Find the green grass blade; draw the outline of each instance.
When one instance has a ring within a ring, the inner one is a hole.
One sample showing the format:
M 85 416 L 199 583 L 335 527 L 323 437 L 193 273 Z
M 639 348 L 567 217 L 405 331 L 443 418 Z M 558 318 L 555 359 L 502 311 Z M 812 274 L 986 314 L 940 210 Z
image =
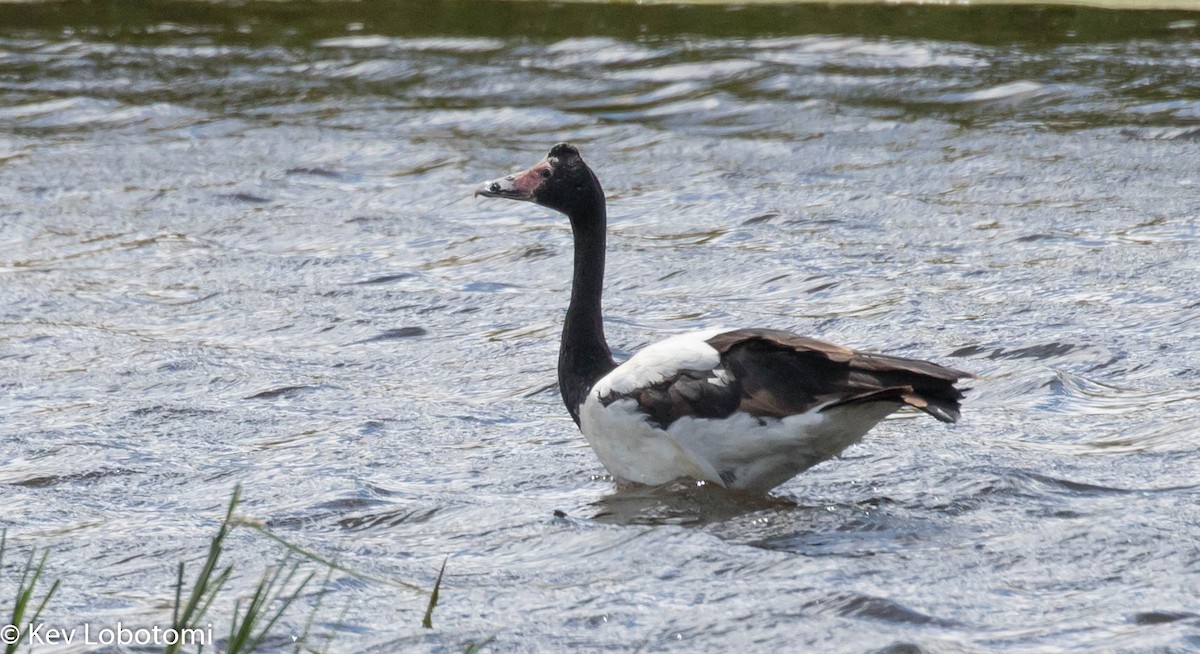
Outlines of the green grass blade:
M 310 573 L 298 583 L 294 582 L 300 572 L 301 562 L 295 562 L 289 565 L 286 559 L 282 564 L 264 573 L 243 613 L 236 609 L 227 650 L 229 654 L 257 651 L 278 622 L 297 600 L 315 577 L 315 573 Z M 267 608 L 274 604 L 274 609 Z
M 424 594 L 426 590 L 417 584 L 365 574 L 343 566 L 316 553 L 292 543 L 272 532 L 261 525 L 246 521 L 239 521 L 237 524 L 254 530 L 299 555 L 312 561 L 365 581 L 387 585 Z
M 61 585 L 61 580 L 56 579 L 52 584 L 49 590 L 42 600 L 37 609 L 29 619 L 28 622 L 33 623 L 37 623 L 39 617 L 51 598 Z
M 31 550 L 18 585 L 18 593 L 14 609 L 12 620 L 10 624 L 19 626 L 25 623 L 25 612 L 32 598 L 32 595 L 41 576 L 49 550 L 44 551 L 38 566 L 33 564 L 36 550 Z
M 299 598 L 304 590 L 316 574 L 310 572 L 287 596 L 282 599 L 278 608 L 261 628 L 252 643 L 250 651 L 255 651 L 281 618 Z M 292 574 L 288 578 L 281 587 L 275 597 L 275 601 L 279 601 L 279 595 L 290 582 Z M 293 573 L 297 568 L 293 568 Z
M 496 637 L 493 635 L 479 643 L 469 642 L 465 648 L 462 654 L 477 654 L 483 650 L 483 648 L 495 641 Z
M 293 654 L 300 654 L 301 648 L 308 649 L 307 644 L 308 638 L 317 613 L 329 591 L 329 583 L 332 577 L 334 570 L 333 566 L 327 566 L 325 575 L 321 583 L 320 589 L 317 594 L 315 603 L 310 611 L 300 635 L 296 637 L 296 647 Z
M 18 593 L 11 624 L 20 625 L 31 594 L 31 587 L 36 584 L 38 575 L 35 573 L 31 584 L 27 587 L 26 582 L 34 568 L 33 561 L 36 551 L 31 549 L 28 558 L 22 570 L 22 574 L 18 584 Z
M 237 639 L 237 633 L 239 625 L 239 620 L 241 605 L 241 600 L 237 599 L 234 603 L 233 612 L 233 617 L 230 624 L 230 631 L 226 645 L 226 650 L 227 654 L 232 654 L 238 650 Z
M 433 612 L 438 602 L 439 598 L 440 587 L 448 559 L 448 555 L 443 561 L 430 596 L 428 604 L 422 623 L 423 628 L 433 629 L 432 618 Z
M 181 607 L 181 599 L 183 583 L 183 579 L 185 570 L 185 563 L 181 561 L 178 566 L 177 571 L 177 577 L 175 597 L 173 607 L 172 624 L 175 625 L 179 624 L 179 615 Z
M 345 617 L 349 610 L 351 603 L 350 597 L 349 599 L 348 597 L 334 625 L 337 627 L 343 625 Z M 320 654 L 328 654 L 329 647 L 331 646 L 334 636 L 333 630 L 332 629 L 326 640 L 324 647 L 320 650 Z
M 214 579 L 213 575 L 216 570 L 225 540 L 233 523 L 233 514 L 240 500 L 241 486 L 237 485 L 230 500 L 225 516 L 215 536 L 211 539 L 208 554 L 185 604 L 181 608 L 179 601 L 182 597 L 183 565 L 180 566 L 172 628 L 179 634 L 184 629 L 196 628 L 211 604 L 217 592 L 222 588 L 232 572 L 232 566 L 228 567 Z M 164 649 L 164 654 L 178 654 L 183 644 L 181 638 Z
M 60 587 L 60 580 L 55 580 L 31 616 L 26 617 L 38 584 L 43 576 L 50 549 L 43 549 L 40 559 L 34 563 L 37 552 L 35 547 L 30 552 L 22 571 L 17 587 L 17 593 L 13 606 L 11 616 L 7 624 L 18 627 L 36 622 L 48 603 Z M 18 631 L 16 642 L 6 643 L 5 650 L 6 654 L 14 654 L 17 650 L 20 641 L 28 632 L 28 628 Z M 0 537 L 0 565 L 2 565 L 3 555 L 7 547 L 7 530 Z
M 260 619 L 264 605 L 269 598 L 272 587 L 276 584 L 283 564 L 271 570 L 267 570 L 256 587 L 253 595 L 247 605 L 245 616 L 241 616 L 235 607 L 234 618 L 231 624 L 230 640 L 227 646 L 227 654 L 236 654 L 243 651 L 250 652 L 254 649 L 249 646 L 252 641 L 254 624 Z

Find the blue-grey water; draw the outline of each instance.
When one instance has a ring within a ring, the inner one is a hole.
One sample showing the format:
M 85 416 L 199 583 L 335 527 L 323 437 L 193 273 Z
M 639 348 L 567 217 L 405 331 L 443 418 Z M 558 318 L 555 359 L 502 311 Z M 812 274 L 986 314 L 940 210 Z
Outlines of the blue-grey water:
M 664 7 L 459 1 L 443 3 L 60 3 L 0 6 L 0 520 L 8 531 L 0 610 L 9 610 L 19 564 L 31 548 L 51 548 L 45 575 L 62 582 L 43 619 L 56 627 L 169 624 L 178 561 L 194 576 L 235 485 L 242 484 L 241 514 L 297 546 L 337 562 L 311 628 L 331 652 L 463 651 L 472 641 L 496 652 L 1200 652 L 1200 14 L 1050 8 Z M 564 218 L 530 205 L 472 198 L 475 183 L 531 165 L 557 140 L 577 143 L 609 192 L 608 338 L 621 356 L 677 331 L 718 326 L 782 327 L 852 346 L 926 358 L 978 373 L 957 426 L 902 415 L 881 425 L 860 445 L 760 498 L 732 498 L 708 487 L 618 494 L 562 407 L 555 386 L 556 340 L 569 289 L 570 233 Z M 285 559 L 285 547 L 246 527 L 234 529 L 223 556 L 235 574 L 210 611 L 219 638 L 265 568 Z M 308 592 L 274 629 L 267 651 L 290 651 L 318 597 Z M 448 556 L 432 629 L 421 628 L 428 597 L 387 580 L 429 587 Z M 155 650 L 45 645 L 34 652 Z

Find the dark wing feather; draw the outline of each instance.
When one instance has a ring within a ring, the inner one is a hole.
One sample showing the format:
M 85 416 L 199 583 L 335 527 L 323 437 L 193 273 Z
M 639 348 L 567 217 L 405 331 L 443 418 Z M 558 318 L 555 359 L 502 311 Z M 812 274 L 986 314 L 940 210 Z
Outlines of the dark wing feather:
M 719 418 L 727 416 L 738 410 L 741 400 L 741 393 L 735 388 L 720 384 L 711 370 L 681 370 L 674 375 L 656 384 L 638 389 L 622 396 L 611 396 L 601 400 L 606 404 L 621 397 L 631 397 L 636 400 L 641 411 L 649 416 L 650 421 L 664 429 L 677 419 L 687 415 L 706 418 Z
M 718 418 L 740 411 L 763 418 L 777 418 L 802 413 L 824 404 L 824 410 L 853 403 L 892 402 L 911 405 L 946 423 L 957 421 L 962 391 L 954 386 L 956 380 L 974 375 L 925 361 L 857 351 L 784 331 L 760 329 L 743 329 L 720 334 L 706 341 L 721 355 L 721 365 L 713 371 L 684 370 L 651 386 L 618 396 L 614 395 L 602 399 L 606 404 L 622 397 L 633 398 L 654 423 L 664 428 L 683 416 Z

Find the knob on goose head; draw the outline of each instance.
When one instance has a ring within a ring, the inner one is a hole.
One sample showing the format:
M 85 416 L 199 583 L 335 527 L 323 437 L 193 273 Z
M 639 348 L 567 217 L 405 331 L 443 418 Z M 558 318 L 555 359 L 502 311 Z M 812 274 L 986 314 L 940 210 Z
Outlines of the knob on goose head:
M 603 192 L 597 178 L 583 160 L 577 148 L 569 143 L 559 143 L 552 147 L 545 159 L 524 171 L 486 182 L 477 189 L 475 194 L 531 202 L 566 214 L 574 219 L 592 212 L 604 206 Z

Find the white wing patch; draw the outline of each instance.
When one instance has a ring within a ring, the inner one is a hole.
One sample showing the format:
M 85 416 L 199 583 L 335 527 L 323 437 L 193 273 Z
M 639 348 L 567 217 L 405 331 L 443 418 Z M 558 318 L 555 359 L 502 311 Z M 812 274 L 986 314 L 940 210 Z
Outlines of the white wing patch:
M 590 395 L 603 398 L 611 393 L 626 394 L 636 389 L 658 383 L 682 370 L 711 370 L 721 363 L 719 353 L 705 341 L 728 330 L 724 328 L 678 335 L 653 344 L 638 352 L 628 360 L 597 382 Z

